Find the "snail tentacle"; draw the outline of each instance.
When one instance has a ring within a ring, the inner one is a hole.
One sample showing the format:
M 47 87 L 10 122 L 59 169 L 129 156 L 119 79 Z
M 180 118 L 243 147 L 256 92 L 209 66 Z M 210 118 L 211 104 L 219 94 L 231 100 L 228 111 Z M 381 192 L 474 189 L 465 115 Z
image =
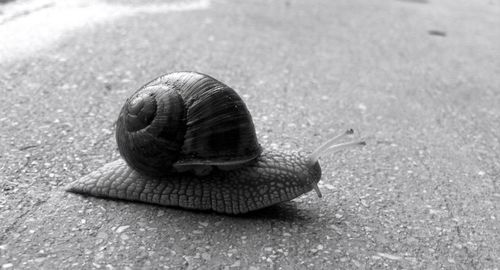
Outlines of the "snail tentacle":
M 326 154 L 338 151 L 344 149 L 349 148 L 355 146 L 362 146 L 366 145 L 366 142 L 364 141 L 354 141 L 350 142 L 344 143 L 334 145 L 325 150 L 323 154 Z
M 347 136 L 354 134 L 354 129 L 349 129 L 344 132 L 328 140 L 315 149 L 308 157 L 310 165 L 317 162 L 321 156 L 330 153 L 346 148 L 353 146 L 359 146 L 366 145 L 366 141 L 355 141 L 346 143 L 338 144 L 334 144 L 337 142 Z
M 326 141 L 318 147 L 311 153 L 309 157 L 310 161 L 312 164 L 316 162 L 323 153 L 325 150 L 338 141 L 346 136 L 350 135 L 354 133 L 354 129 L 349 129 L 344 132 L 335 136 L 332 138 Z
M 347 136 L 354 134 L 354 129 L 349 129 L 344 132 L 340 134 L 333 137 L 322 144 L 310 154 L 307 158 L 307 164 L 310 166 L 317 163 L 320 157 L 323 155 L 354 146 L 361 146 L 366 145 L 366 141 L 356 141 L 344 143 L 336 144 L 335 143 Z M 322 198 L 322 194 L 316 182 L 313 186 L 313 188 L 319 198 Z
M 313 184 L 313 188 L 319 198 L 322 198 L 322 194 L 317 183 L 315 184 Z

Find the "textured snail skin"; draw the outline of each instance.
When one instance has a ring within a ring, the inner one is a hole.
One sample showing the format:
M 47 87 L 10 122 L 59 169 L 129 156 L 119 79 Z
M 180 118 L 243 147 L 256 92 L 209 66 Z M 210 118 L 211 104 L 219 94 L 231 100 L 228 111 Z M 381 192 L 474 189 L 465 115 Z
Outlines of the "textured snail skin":
M 308 165 L 306 155 L 301 153 L 292 153 L 264 151 L 254 162 L 240 169 L 228 171 L 217 170 L 207 176 L 197 176 L 190 174 L 181 174 L 165 177 L 153 177 L 141 175 L 127 166 L 124 160 L 120 159 L 107 164 L 88 175 L 70 184 L 67 190 L 71 192 L 104 198 L 119 199 L 199 210 L 211 210 L 222 213 L 231 214 L 240 214 L 270 206 L 275 204 L 293 199 L 313 189 L 313 184 L 317 184 L 321 176 L 320 164 Z

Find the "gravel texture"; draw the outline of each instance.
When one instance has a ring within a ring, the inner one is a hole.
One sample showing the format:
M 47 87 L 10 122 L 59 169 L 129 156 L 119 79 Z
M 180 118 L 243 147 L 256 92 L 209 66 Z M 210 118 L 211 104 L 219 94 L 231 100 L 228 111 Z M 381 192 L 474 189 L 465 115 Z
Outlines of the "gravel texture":
M 352 268 L 392 269 L 498 269 L 500 265 L 500 49 L 500 4 L 495 1 L 408 1 L 345 0 L 341 1 L 235 1 L 215 0 L 207 3 L 204 8 L 171 12 L 136 12 L 72 29 L 50 46 L 42 47 L 33 54 L 0 62 L 0 242 L 0 268 L 5 269 L 197 269 L 341 269 Z M 113 134 L 114 123 L 125 98 L 141 85 L 161 74 L 177 70 L 194 70 L 209 74 L 231 86 L 241 94 L 253 116 L 259 139 L 266 148 L 313 149 L 323 141 L 348 127 L 358 130 L 368 143 L 366 147 L 321 158 L 323 199 L 311 193 L 292 201 L 242 216 L 233 216 L 78 196 L 64 192 L 65 185 L 118 158 Z M 115 1 L 106 4 L 140 6 L 140 1 Z M 35 11 L 14 20 L 21 20 L 43 11 Z M 0 31 L 10 23 L 3 22 Z

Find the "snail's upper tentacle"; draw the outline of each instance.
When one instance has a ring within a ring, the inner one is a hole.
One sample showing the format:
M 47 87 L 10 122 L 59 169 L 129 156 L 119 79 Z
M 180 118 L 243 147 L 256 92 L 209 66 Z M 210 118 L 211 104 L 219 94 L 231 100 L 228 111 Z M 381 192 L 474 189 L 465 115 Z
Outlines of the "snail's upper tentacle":
M 353 141 L 345 143 L 339 143 L 337 142 L 347 136 L 354 134 L 354 129 L 349 129 L 344 132 L 333 137 L 322 144 L 311 153 L 308 158 L 311 165 L 316 163 L 321 156 L 326 154 L 346 148 L 354 146 L 362 146 L 367 143 L 364 141 Z M 319 196 L 321 197 L 319 192 L 317 190 Z

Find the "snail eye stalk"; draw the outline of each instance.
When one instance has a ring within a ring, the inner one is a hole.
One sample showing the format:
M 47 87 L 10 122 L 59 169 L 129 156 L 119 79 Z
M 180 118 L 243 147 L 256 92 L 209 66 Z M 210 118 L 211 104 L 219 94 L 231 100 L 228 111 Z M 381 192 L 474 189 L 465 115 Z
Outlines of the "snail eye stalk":
M 340 140 L 347 136 L 354 134 L 354 129 L 349 129 L 344 132 L 328 140 L 321 145 L 315 150 L 311 154 L 308 158 L 308 165 L 312 167 L 318 161 L 319 157 L 323 156 L 326 154 L 352 147 L 366 145 L 366 141 L 354 141 L 343 143 L 336 143 Z M 312 186 L 320 199 L 322 195 L 318 186 L 315 182 Z
M 349 129 L 344 132 L 328 140 L 317 148 L 317 149 L 312 152 L 308 159 L 309 159 L 308 163 L 312 166 L 318 161 L 319 157 L 323 156 L 326 154 L 341 150 L 347 148 L 366 145 L 366 141 L 354 141 L 345 143 L 335 144 L 340 140 L 347 136 L 354 134 L 354 129 Z

